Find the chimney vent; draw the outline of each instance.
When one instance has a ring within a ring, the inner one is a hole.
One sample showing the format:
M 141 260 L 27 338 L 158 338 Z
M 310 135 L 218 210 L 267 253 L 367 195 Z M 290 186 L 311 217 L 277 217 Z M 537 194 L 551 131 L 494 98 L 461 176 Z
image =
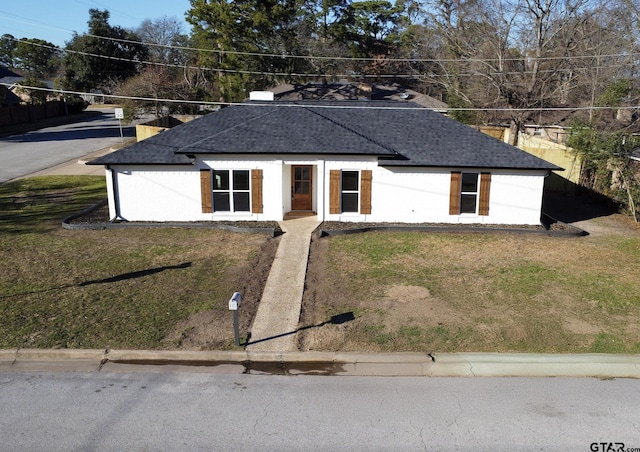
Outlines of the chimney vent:
M 251 91 L 250 94 L 249 100 L 252 101 L 274 101 L 274 93 L 270 91 Z

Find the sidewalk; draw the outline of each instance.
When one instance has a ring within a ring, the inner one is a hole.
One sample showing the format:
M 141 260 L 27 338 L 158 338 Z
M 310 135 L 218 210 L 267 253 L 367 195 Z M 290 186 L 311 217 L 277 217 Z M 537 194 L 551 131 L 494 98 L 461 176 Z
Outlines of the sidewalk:
M 246 349 L 253 351 L 273 351 L 284 352 L 297 350 L 295 333 L 298 327 L 310 244 L 311 234 L 319 225 L 316 216 L 311 216 L 278 222 L 283 232 L 263 293 L 251 330 L 251 336 Z

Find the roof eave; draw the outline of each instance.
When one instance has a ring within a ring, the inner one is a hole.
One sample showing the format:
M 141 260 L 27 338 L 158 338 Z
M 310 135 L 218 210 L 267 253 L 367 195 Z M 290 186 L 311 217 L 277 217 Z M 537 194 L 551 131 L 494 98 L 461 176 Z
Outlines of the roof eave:
M 380 167 L 412 167 L 435 168 L 475 168 L 482 169 L 505 170 L 543 171 L 562 171 L 565 169 L 552 164 L 548 167 L 527 167 L 505 166 L 468 165 L 452 164 L 428 164 L 412 162 L 394 161 L 388 161 L 382 160 L 378 162 Z

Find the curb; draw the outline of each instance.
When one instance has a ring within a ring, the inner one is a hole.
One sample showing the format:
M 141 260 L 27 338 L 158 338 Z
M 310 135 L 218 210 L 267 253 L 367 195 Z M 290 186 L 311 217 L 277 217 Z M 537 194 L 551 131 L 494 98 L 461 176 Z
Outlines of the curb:
M 379 376 L 468 377 L 588 377 L 608 379 L 613 378 L 640 378 L 640 355 L 579 354 L 473 353 L 444 353 L 440 354 L 406 353 L 310 352 L 254 352 L 243 350 L 223 351 L 63 350 L 7 349 L 0 351 L 0 371 L 51 371 L 164 372 L 180 370 L 186 372 L 212 372 L 238 374 L 269 375 Z

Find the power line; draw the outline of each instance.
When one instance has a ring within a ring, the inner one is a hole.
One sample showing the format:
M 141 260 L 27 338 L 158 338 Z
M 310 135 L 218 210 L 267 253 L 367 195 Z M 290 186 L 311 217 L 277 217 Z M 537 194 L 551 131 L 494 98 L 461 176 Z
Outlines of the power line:
M 235 74 L 307 78 L 329 77 L 344 78 L 355 76 L 365 78 L 434 78 L 446 78 L 446 75 L 436 74 L 400 74 L 396 73 L 390 74 L 366 74 L 362 73 L 354 74 L 309 73 L 287 72 L 252 71 L 249 70 L 218 68 L 185 65 L 132 59 L 92 53 L 61 48 L 14 38 L 8 38 L 16 42 L 24 42 L 30 45 L 46 48 L 62 52 L 116 61 L 128 62 L 152 66 L 169 67 L 181 69 L 187 69 Z M 557 69 L 537 70 L 538 74 L 545 73 L 574 72 L 584 70 L 597 70 L 615 67 L 625 67 L 625 64 L 611 65 L 603 66 L 577 67 Z M 508 75 L 529 75 L 535 73 L 531 71 L 509 71 L 511 72 L 461 73 L 456 74 L 457 77 L 466 77 Z M 121 41 L 125 41 L 113 38 L 106 38 L 93 35 L 88 35 L 100 38 Z M 460 63 L 466 63 L 472 61 L 466 60 L 456 60 Z M 260 54 L 258 55 L 279 57 L 278 55 Z M 448 60 L 428 60 L 435 62 L 445 62 Z M 165 45 L 157 46 L 178 48 Z M 132 44 L 137 41 L 127 41 Z
M 146 42 L 88 34 L 89 36 L 126 43 L 140 44 L 150 46 L 164 47 L 164 48 L 208 53 L 225 54 L 245 56 L 254 56 L 271 57 L 287 59 L 335 60 L 354 61 L 379 61 L 379 58 L 373 57 L 349 57 L 333 56 L 278 54 L 272 53 L 250 52 L 214 49 L 208 49 Z M 624 53 L 597 55 L 575 55 L 540 57 L 531 57 L 527 59 L 539 61 L 570 60 L 577 59 L 631 57 L 640 56 L 640 52 L 624 52 Z M 453 63 L 460 62 L 460 59 L 409 58 L 384 58 L 384 61 L 393 62 L 412 62 Z M 461 61 L 473 63 L 496 62 L 520 62 L 524 58 L 468 58 Z
M 138 44 L 177 50 L 230 55 L 264 57 L 287 59 L 320 60 L 357 61 L 363 62 L 370 61 L 379 61 L 379 58 L 371 57 L 351 57 L 337 56 L 280 54 L 272 53 L 236 51 L 232 50 L 210 49 L 176 45 L 164 44 L 95 35 L 88 33 L 84 35 L 106 40 L 132 44 Z M 485 63 L 508 62 L 521 62 L 523 58 L 467 58 L 463 60 L 459 59 L 413 58 L 384 58 L 384 62 L 399 63 Z M 640 52 L 622 52 L 613 54 L 595 55 L 573 55 L 538 57 L 529 59 L 539 61 L 558 61 L 603 58 L 636 58 L 640 56 Z M 27 21 L 28 25 L 29 20 L 13 14 L 2 12 Z M 68 31 L 60 28 L 43 25 L 53 29 Z M 62 52 L 67 50 L 57 47 Z
M 249 105 L 254 106 L 298 108 L 351 109 L 365 109 L 369 110 L 373 109 L 396 110 L 424 110 L 430 108 L 418 106 L 394 107 L 376 106 L 371 104 L 360 107 L 351 105 L 347 106 L 333 105 L 323 105 L 319 103 L 317 105 L 290 103 L 268 102 L 261 102 L 253 101 L 249 103 L 245 102 L 227 102 L 201 101 L 161 98 L 150 98 L 138 96 L 129 96 L 92 93 L 19 85 L 24 89 L 49 92 L 56 94 L 69 94 L 83 96 L 101 96 L 109 98 L 127 100 L 135 100 L 153 102 L 176 103 L 209 106 L 245 106 Z M 460 111 L 479 112 L 530 112 L 563 111 L 616 110 L 635 110 L 640 109 L 640 105 L 633 106 L 597 106 L 575 107 L 543 107 L 521 108 L 493 107 L 466 107 L 444 108 L 444 110 L 452 112 Z M 0 85 L 7 87 L 14 86 L 11 84 L 2 82 Z

